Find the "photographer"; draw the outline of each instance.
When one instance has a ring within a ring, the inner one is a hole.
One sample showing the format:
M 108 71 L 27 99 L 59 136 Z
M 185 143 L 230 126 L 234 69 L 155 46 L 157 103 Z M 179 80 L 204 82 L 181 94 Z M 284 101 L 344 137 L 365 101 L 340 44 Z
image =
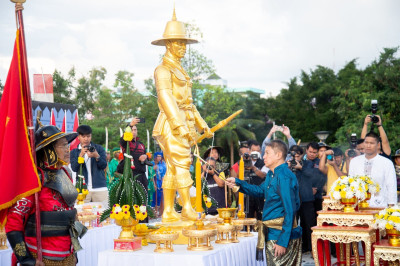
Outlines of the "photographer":
M 353 158 L 364 154 L 364 139 L 358 139 L 358 141 L 356 135 L 354 132 L 351 136 L 350 141 L 350 149 L 348 149 L 345 151 L 345 155 L 346 173 L 350 172 L 349 171 L 349 168 L 350 162 Z
M 343 152 L 338 148 L 334 148 L 326 151 L 321 156 L 319 165 L 319 169 L 323 174 L 327 175 L 327 182 L 324 187 L 324 191 L 329 192 L 330 188 L 334 181 L 336 181 L 340 176 L 347 175 L 347 171 L 346 162 L 342 159 L 344 159 Z
M 133 162 L 132 171 L 134 177 L 138 175 L 137 180 L 142 183 L 143 186 L 147 194 L 148 188 L 148 181 L 146 175 L 146 165 L 153 166 L 152 162 L 149 162 L 146 154 L 146 150 L 145 146 L 137 137 L 138 132 L 136 124 L 140 122 L 139 118 L 133 118 L 129 125 L 132 129 L 133 139 L 129 143 L 130 154 L 133 158 Z M 126 153 L 127 143 L 121 136 L 120 141 L 120 145 L 123 153 Z M 122 174 L 124 167 L 124 159 L 119 164 L 117 168 L 117 172 Z
M 375 115 L 371 116 L 372 115 L 367 115 L 365 118 L 363 127 L 361 135 L 361 139 L 362 137 L 364 139 L 367 134 L 368 130 L 368 124 L 372 122 L 374 123 L 371 126 L 371 132 L 374 124 L 378 129 L 380 138 L 380 143 L 381 145 L 379 154 L 384 157 L 390 159 L 391 159 L 391 150 L 388 138 L 384 129 L 382 125 L 382 121 L 380 116 L 379 115 Z
M 289 160 L 287 160 L 288 165 L 292 172 L 295 173 L 296 177 L 298 177 L 298 176 L 301 172 L 303 164 L 303 160 L 302 158 L 304 154 L 304 153 L 303 149 L 299 146 L 298 145 L 294 145 L 290 148 L 289 153 L 290 151 L 290 156 Z
M 85 202 L 104 202 L 108 205 L 108 195 L 107 184 L 104 170 L 107 166 L 106 155 L 105 151 L 102 146 L 91 142 L 92 134 L 92 130 L 90 126 L 86 125 L 82 125 L 77 128 L 78 137 L 77 137 L 80 143 L 76 149 L 72 150 L 70 155 L 71 169 L 78 174 L 80 169 L 80 165 L 78 162 L 78 157 L 84 158 L 84 162 L 82 165 L 82 170 L 89 192 L 85 199 Z
M 216 159 L 212 157 L 208 157 L 205 159 L 208 164 L 204 164 L 202 167 L 202 178 L 206 178 L 208 188 L 209 188 L 210 195 L 217 203 L 217 205 L 212 207 L 208 208 L 207 213 L 213 215 L 218 214 L 217 208 L 226 208 L 225 199 L 225 182 L 219 178 L 217 174 L 214 170 L 216 167 Z

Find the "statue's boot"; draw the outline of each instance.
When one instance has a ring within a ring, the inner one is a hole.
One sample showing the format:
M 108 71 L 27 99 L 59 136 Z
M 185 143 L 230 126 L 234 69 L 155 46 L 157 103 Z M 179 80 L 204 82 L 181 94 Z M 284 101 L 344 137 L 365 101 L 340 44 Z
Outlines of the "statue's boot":
M 185 187 L 187 188 L 182 188 L 178 189 L 178 192 L 180 196 L 182 199 L 183 203 L 181 215 L 182 215 L 182 220 L 190 220 L 194 221 L 198 219 L 198 215 L 192 207 L 190 197 L 190 191 L 189 193 L 190 187 Z
M 181 220 L 181 216 L 175 210 L 174 205 L 175 201 L 176 191 L 175 189 L 163 189 L 164 205 L 164 210 L 162 216 L 162 222 L 165 223 L 171 223 L 176 222 Z

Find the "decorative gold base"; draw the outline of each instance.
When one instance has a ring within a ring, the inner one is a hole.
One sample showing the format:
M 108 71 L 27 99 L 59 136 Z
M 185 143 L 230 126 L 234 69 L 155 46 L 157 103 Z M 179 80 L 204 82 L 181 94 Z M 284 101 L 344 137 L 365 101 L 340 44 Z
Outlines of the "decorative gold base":
M 137 226 L 135 225 L 138 224 L 138 221 L 133 219 L 132 217 L 128 217 L 130 218 L 128 219 L 115 220 L 117 225 L 121 226 L 122 229 L 118 238 L 118 239 L 125 240 L 133 239 L 134 237 L 134 235 L 132 229 L 133 226 Z
M 345 212 L 355 212 L 355 211 L 354 207 L 350 206 L 345 206 L 343 210 Z
M 204 225 L 200 228 L 196 225 L 188 227 L 184 228 L 183 227 L 182 234 L 189 238 L 188 239 L 188 245 L 187 249 L 191 251 L 203 251 L 212 250 L 213 248 L 211 245 L 211 240 L 210 238 L 216 235 L 217 231 L 215 227 L 208 226 L 204 226 Z
M 237 235 L 239 236 L 237 237 L 249 237 L 254 235 L 249 231 L 251 230 L 251 226 L 254 226 L 257 222 L 258 221 L 254 218 L 247 218 L 245 219 L 236 219 L 232 220 L 232 224 L 235 225 L 241 226 L 238 231 Z M 246 232 L 239 231 L 243 228 L 244 225 L 246 228 Z
M 151 233 L 153 234 L 149 234 L 149 239 L 156 242 L 156 247 L 154 251 L 154 252 L 161 253 L 166 253 L 175 251 L 173 249 L 172 242 L 177 239 L 178 239 L 179 235 L 179 233 L 165 234 L 157 234 Z M 164 246 L 161 245 L 163 244 Z
M 238 219 L 245 219 L 245 215 L 246 216 L 244 212 L 242 211 L 238 211 L 237 216 Z
M 398 247 L 399 245 L 400 247 L 400 231 L 399 231 L 395 229 L 386 229 L 386 233 L 388 237 L 388 241 L 389 245 Z
M 393 246 L 400 247 L 400 239 L 395 237 L 391 238 L 389 237 L 388 239 L 389 245 Z
M 237 210 L 237 208 L 217 208 L 218 213 L 220 218 L 224 219 L 224 223 L 226 224 L 230 224 L 232 219 L 233 219 Z
M 367 201 L 363 201 L 359 203 L 359 208 L 360 208 L 364 209 L 369 207 L 369 203 Z
M 350 199 L 344 198 L 341 199 L 341 203 L 345 206 L 343 210 L 345 212 L 355 212 L 354 206 L 357 202 L 355 197 L 354 197 Z
M 192 226 L 194 223 L 194 221 L 178 221 L 180 222 L 168 223 L 164 223 L 156 224 L 156 226 L 163 227 L 167 227 L 171 228 L 171 230 L 179 234 L 178 238 L 175 240 L 173 242 L 174 245 L 187 245 L 189 240 L 188 239 L 187 237 L 182 234 L 182 231 L 184 227 Z M 156 243 L 153 241 L 150 238 L 148 239 L 150 243 Z
M 84 203 L 84 199 L 86 198 L 86 194 L 80 193 L 79 193 L 77 197 L 77 205 L 83 205 Z
M 229 224 L 218 224 L 220 225 L 216 225 L 217 233 L 217 239 L 214 243 L 221 244 L 238 243 L 239 241 L 237 238 L 237 226 Z

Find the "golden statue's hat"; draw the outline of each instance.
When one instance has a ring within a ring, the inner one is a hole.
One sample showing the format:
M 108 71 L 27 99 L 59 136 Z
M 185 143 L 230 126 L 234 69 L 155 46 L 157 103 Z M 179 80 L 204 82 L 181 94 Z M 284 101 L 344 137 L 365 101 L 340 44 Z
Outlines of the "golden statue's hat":
M 162 38 L 151 42 L 151 44 L 159 46 L 164 46 L 165 44 L 165 40 L 185 40 L 187 45 L 188 44 L 198 43 L 198 41 L 194 39 L 190 38 L 187 37 L 185 27 L 183 22 L 179 21 L 177 21 L 175 11 L 175 7 L 173 11 L 173 16 L 171 21 L 168 21 Z

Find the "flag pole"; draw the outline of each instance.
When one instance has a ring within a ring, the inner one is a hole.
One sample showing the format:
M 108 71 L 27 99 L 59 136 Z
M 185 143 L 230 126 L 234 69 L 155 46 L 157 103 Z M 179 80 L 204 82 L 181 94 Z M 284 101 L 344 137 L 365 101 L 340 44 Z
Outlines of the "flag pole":
M 29 76 L 26 47 L 24 27 L 22 9 L 23 11 L 23 4 L 27 0 L 11 0 L 11 2 L 15 3 L 16 11 L 17 23 L 19 27 L 21 39 L 22 58 L 25 76 L 23 81 L 25 84 L 23 92 L 25 105 L 28 132 L 31 146 L 31 150 L 35 165 L 37 165 L 36 158 L 36 154 L 34 140 L 34 132 L 33 121 L 32 106 L 30 89 Z M 42 262 L 42 250 L 40 220 L 39 193 L 35 193 L 35 201 L 36 209 L 35 213 L 36 221 L 37 251 L 38 260 Z

